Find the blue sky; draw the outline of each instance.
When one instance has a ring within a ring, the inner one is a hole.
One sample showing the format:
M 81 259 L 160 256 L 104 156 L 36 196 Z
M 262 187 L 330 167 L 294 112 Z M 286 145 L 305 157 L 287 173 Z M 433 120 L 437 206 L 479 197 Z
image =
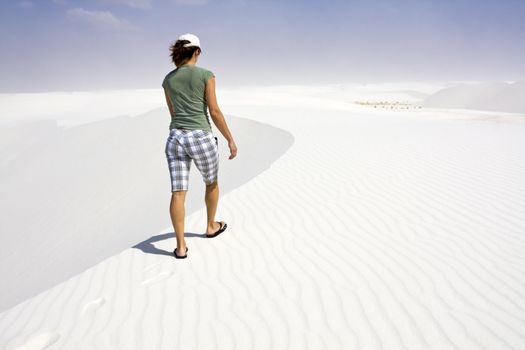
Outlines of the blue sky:
M 352 82 L 466 80 L 525 80 L 525 0 L 370 0 L 366 1 L 342 0 L 313 1 L 307 0 L 69 0 L 7 0 L 0 3 L 0 92 L 89 90 L 131 88 L 159 88 L 165 74 L 175 67 L 169 60 L 169 46 L 181 34 L 190 32 L 200 36 L 203 52 L 198 64 L 211 70 L 216 74 L 218 86 Z

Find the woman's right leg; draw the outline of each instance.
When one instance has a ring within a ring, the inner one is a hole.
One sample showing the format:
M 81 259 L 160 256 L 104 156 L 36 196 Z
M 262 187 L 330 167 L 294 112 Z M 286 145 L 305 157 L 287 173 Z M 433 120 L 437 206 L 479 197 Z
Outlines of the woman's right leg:
M 202 175 L 204 182 L 206 186 L 205 201 L 207 209 L 207 221 L 206 234 L 216 233 L 220 228 L 226 224 L 224 221 L 216 222 L 215 218 L 219 196 L 218 174 L 219 166 L 218 140 L 214 137 L 212 133 L 202 130 L 195 130 L 188 134 L 186 148 L 187 152 L 194 161 L 196 166 Z

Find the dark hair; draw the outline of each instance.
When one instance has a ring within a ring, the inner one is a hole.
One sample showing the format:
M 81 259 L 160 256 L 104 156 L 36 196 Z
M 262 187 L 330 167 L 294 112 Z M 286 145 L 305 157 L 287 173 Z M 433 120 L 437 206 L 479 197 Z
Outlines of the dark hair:
M 191 42 L 187 40 L 178 40 L 170 46 L 170 56 L 173 62 L 177 67 L 183 64 L 187 61 L 191 59 L 195 51 L 199 50 L 199 55 L 202 51 L 199 47 L 195 46 L 185 47 L 183 45 Z

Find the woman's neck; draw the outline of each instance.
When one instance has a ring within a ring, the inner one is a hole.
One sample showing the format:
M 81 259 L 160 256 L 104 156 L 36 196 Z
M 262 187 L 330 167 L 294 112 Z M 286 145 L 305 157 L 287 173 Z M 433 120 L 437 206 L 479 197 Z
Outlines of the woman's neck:
M 182 64 L 181 65 L 181 66 L 186 65 L 195 65 L 196 63 L 196 61 L 193 61 L 191 60 L 186 62 Z

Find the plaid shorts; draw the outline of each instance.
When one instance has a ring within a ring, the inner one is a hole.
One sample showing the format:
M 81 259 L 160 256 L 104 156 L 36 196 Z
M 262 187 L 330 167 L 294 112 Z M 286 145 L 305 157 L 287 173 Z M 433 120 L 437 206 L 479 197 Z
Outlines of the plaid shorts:
M 165 152 L 170 173 L 172 191 L 187 190 L 188 188 L 189 173 L 192 159 L 203 177 L 204 184 L 211 184 L 218 180 L 219 155 L 218 150 L 218 140 L 210 131 L 204 130 L 195 130 L 172 128 L 166 141 Z

